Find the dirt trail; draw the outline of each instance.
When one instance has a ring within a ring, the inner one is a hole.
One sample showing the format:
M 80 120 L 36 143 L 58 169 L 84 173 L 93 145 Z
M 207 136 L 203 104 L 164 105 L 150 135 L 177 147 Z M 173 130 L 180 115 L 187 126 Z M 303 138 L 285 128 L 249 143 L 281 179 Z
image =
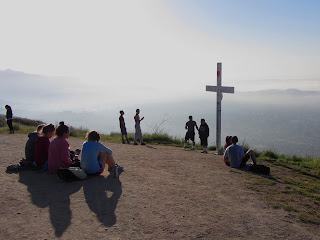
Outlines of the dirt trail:
M 237 174 L 237 170 L 232 170 L 222 164 L 222 157 L 173 147 L 155 146 L 139 146 L 104 143 L 113 150 L 116 161 L 125 168 L 125 172 L 121 175 L 119 180 L 109 177 L 107 173 L 86 180 L 69 183 L 62 182 L 56 175 L 31 171 L 23 171 L 11 174 L 5 172 L 6 167 L 17 162 L 24 154 L 24 146 L 28 136 L 19 135 L 0 134 L 1 171 L 0 178 L 1 189 L 0 234 L 1 239 L 118 239 L 320 239 L 316 228 L 298 221 L 283 210 L 274 209 L 267 205 L 261 195 L 247 188 L 242 174 Z M 81 148 L 83 140 L 69 139 L 71 149 Z

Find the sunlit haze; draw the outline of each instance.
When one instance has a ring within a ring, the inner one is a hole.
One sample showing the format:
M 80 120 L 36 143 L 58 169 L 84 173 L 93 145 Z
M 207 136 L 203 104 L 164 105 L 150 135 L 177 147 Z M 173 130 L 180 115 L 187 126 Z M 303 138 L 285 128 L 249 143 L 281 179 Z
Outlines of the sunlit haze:
M 0 18 L 1 37 L 0 42 L 0 70 L 8 69 L 53 77 L 61 77 L 57 87 L 71 89 L 88 100 L 84 105 L 92 107 L 102 104 L 138 104 L 148 102 L 169 102 L 174 99 L 185 99 L 205 95 L 205 84 L 216 85 L 216 63 L 223 62 L 222 84 L 228 86 L 235 86 L 236 91 L 297 88 L 301 90 L 319 90 L 320 72 L 320 54 L 319 1 L 206 1 L 151 1 L 147 0 L 141 1 L 40 1 L 12 1 L 1 1 Z

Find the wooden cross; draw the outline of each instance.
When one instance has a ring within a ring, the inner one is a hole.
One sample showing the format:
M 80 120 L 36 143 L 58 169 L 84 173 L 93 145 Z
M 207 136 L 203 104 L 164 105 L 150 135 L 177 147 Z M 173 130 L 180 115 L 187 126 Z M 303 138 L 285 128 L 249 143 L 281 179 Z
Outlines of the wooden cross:
M 222 93 L 234 93 L 234 87 L 227 87 L 221 86 L 221 79 L 222 63 L 217 63 L 217 86 L 206 86 L 206 91 L 215 92 L 217 92 L 217 101 L 216 126 L 216 145 L 218 153 L 218 154 L 222 154 L 221 147 L 221 107 Z

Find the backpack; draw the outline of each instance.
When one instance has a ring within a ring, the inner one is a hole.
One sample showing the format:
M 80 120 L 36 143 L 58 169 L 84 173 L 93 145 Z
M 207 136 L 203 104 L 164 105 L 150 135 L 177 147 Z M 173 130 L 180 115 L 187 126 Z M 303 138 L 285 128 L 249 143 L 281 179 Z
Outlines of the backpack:
M 249 171 L 251 171 L 255 173 L 260 174 L 269 175 L 270 173 L 270 168 L 267 166 L 263 165 L 259 165 L 255 164 L 256 165 L 253 165 L 249 167 Z
M 87 178 L 87 174 L 81 169 L 78 167 L 71 167 L 69 168 L 59 168 L 57 171 L 58 177 L 63 180 L 66 181 L 70 182 L 71 181 L 79 180 Z

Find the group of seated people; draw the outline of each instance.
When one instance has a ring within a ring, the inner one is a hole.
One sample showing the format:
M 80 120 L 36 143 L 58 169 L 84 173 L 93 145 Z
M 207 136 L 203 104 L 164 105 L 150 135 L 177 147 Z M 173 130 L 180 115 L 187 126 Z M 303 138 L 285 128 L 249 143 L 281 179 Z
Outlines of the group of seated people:
M 28 136 L 29 138 L 26 144 L 25 153 L 26 158 L 21 162 L 25 166 L 41 169 L 48 169 L 50 173 L 57 173 L 59 168 L 67 168 L 75 166 L 70 157 L 70 150 L 68 140 L 70 134 L 70 130 L 68 126 L 63 123 L 65 122 L 60 122 L 57 128 L 52 124 L 44 125 L 46 124 L 39 125 L 36 132 L 30 133 Z M 108 171 L 112 173 L 113 168 L 116 164 L 112 155 L 112 150 L 108 148 L 98 141 L 101 139 L 99 133 L 95 131 L 91 131 L 87 133 L 87 141 L 83 143 L 80 165 L 81 169 L 88 175 L 97 175 L 103 172 L 107 163 L 108 167 Z M 50 139 L 55 135 L 55 137 L 50 143 Z
M 238 136 L 227 136 L 226 138 L 226 142 L 224 146 L 224 156 L 223 154 L 224 159 L 224 163 L 228 166 L 232 167 L 233 168 L 238 168 L 245 167 L 247 162 L 251 157 L 252 160 L 252 164 L 256 166 L 256 157 L 253 151 L 249 150 L 245 153 L 244 154 L 244 150 L 241 146 L 237 145 L 238 140 Z

